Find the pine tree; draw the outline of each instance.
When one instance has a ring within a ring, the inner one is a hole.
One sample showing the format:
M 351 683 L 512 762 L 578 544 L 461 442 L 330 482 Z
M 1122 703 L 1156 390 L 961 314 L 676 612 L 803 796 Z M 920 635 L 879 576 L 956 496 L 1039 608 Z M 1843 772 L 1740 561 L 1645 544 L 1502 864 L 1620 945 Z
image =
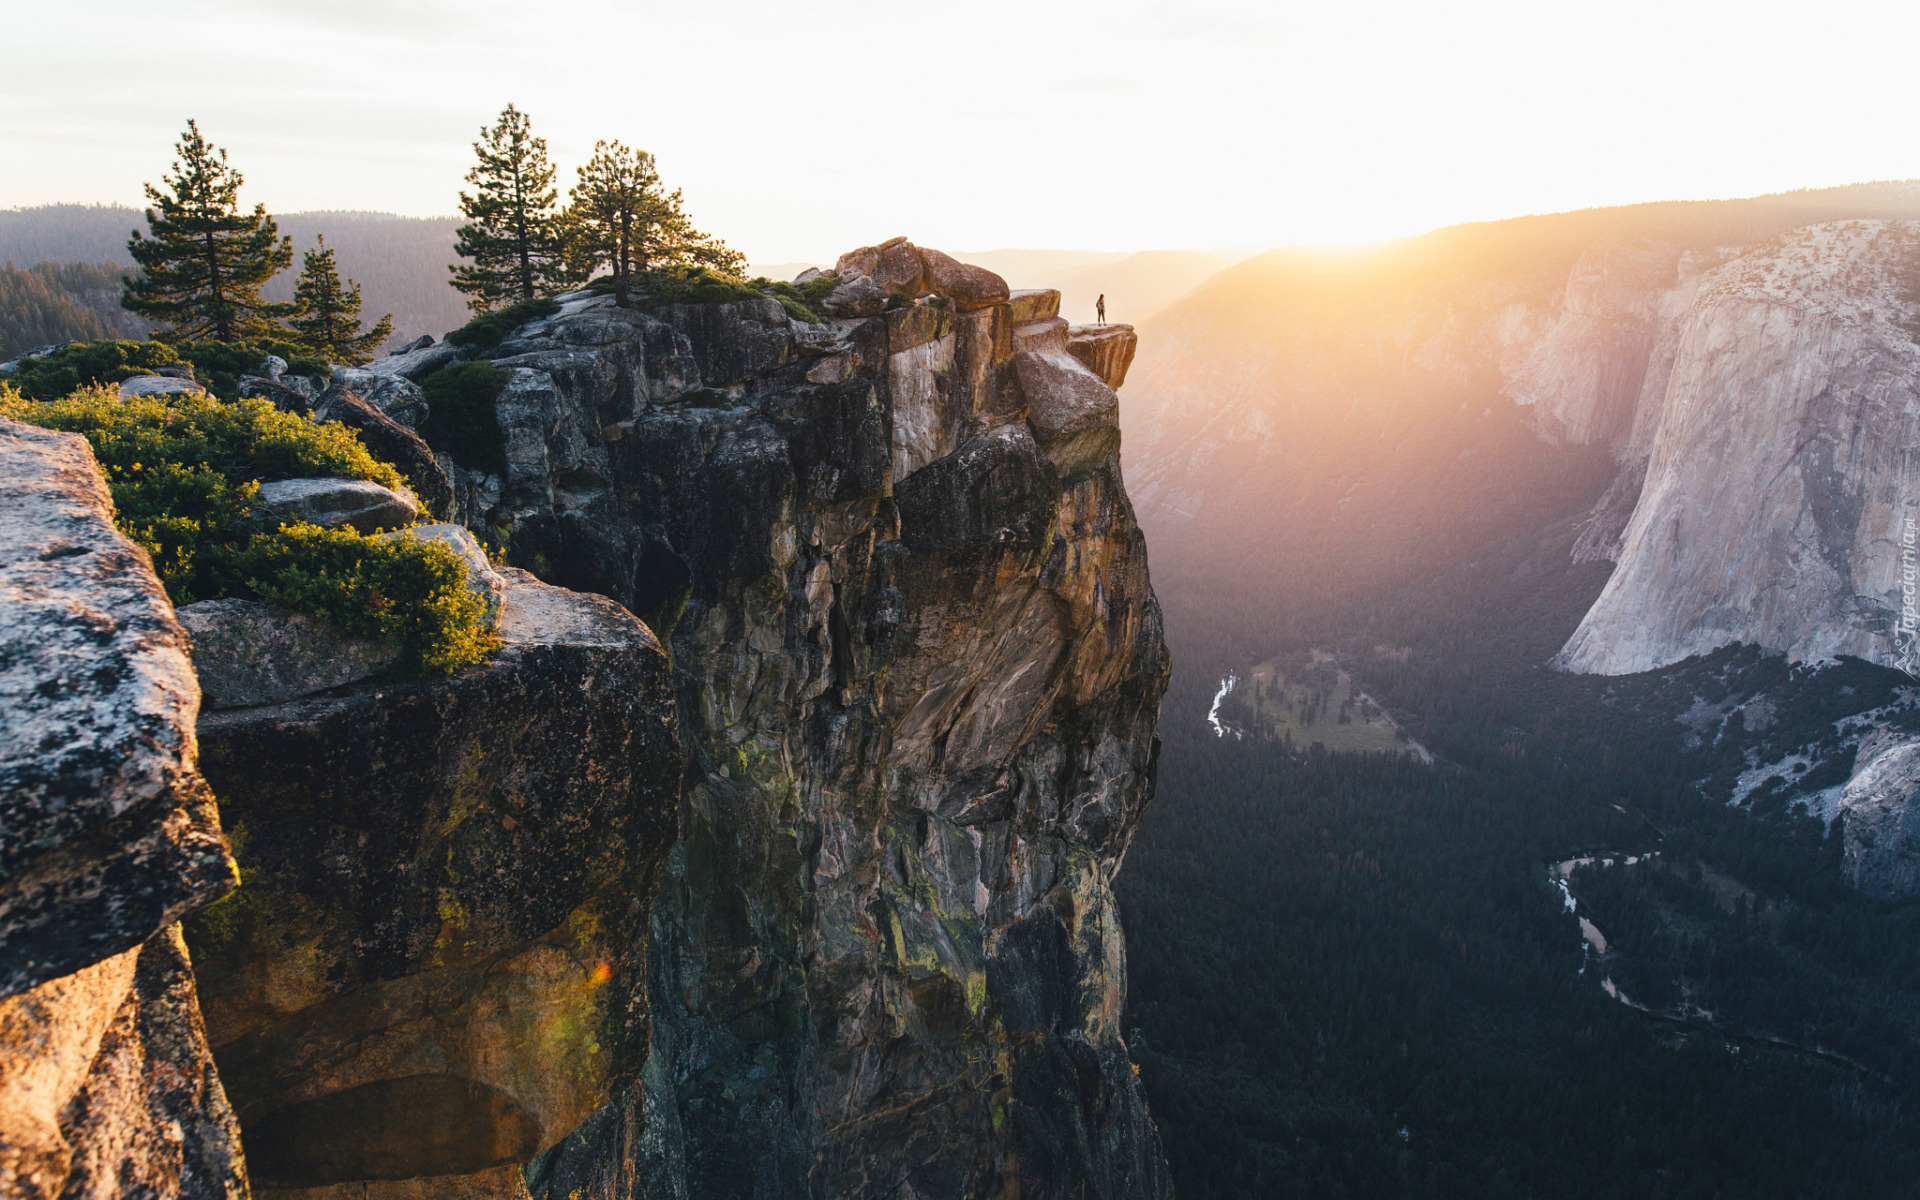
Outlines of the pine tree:
M 169 326 L 153 336 L 171 342 L 205 339 L 235 341 L 277 332 L 277 321 L 291 313 L 294 305 L 264 301 L 259 288 L 292 261 L 291 239 L 279 237 L 276 224 L 259 203 L 249 215 L 239 210 L 237 194 L 244 177 L 228 165 L 226 152 L 207 143 L 191 119 L 178 144 L 172 175 L 162 177 L 171 194 L 147 183 L 149 237 L 134 231 L 128 249 L 144 276 L 126 279 L 121 303 L 127 310 Z
M 459 193 L 459 210 L 471 223 L 458 230 L 455 251 L 472 263 L 450 267 L 453 287 L 469 296 L 469 307 L 480 313 L 564 288 L 568 280 L 555 229 L 554 169 L 548 161 L 545 140 L 531 135 L 528 117 L 510 104 L 491 129 L 483 129 L 474 147 L 478 162 L 465 179 L 476 191 Z
M 342 286 L 332 250 L 325 245 L 323 236 L 316 236 L 317 248 L 305 252 L 295 300 L 299 310 L 289 321 L 296 343 L 331 362 L 353 365 L 368 361 L 393 332 L 391 314 L 383 315 L 369 331 L 361 332 L 361 288 L 352 279 Z
M 573 275 L 584 280 L 602 267 L 609 268 L 617 304 L 627 306 L 635 274 L 675 266 L 701 266 L 735 276 L 745 271 L 745 256 L 727 247 L 722 240 L 696 230 L 685 211 L 681 191 L 664 192 L 652 155 L 616 142 L 598 141 L 590 162 L 578 169 L 578 181 L 569 193 L 569 204 L 561 222 Z

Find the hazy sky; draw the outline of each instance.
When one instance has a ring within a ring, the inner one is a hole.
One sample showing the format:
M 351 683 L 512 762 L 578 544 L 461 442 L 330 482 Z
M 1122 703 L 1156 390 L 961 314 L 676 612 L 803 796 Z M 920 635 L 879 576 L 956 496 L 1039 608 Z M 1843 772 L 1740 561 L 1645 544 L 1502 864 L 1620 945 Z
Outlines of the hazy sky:
M 141 181 L 157 180 L 189 115 L 247 175 L 244 199 L 279 211 L 349 207 L 421 215 L 451 212 L 477 129 L 510 100 L 531 114 L 567 180 L 599 136 L 651 149 L 700 222 L 761 262 L 820 258 L 900 232 L 926 244 L 978 250 L 1004 246 L 1117 249 L 1367 240 L 1467 220 L 1653 199 L 1719 197 L 1920 174 L 1920 5 L 1887 3 L 1434 3 L 1430 0 L 1300 3 L 866 3 L 853 0 L 499 3 L 489 0 L 104 0 L 17 3 L 8 6 L 0 101 L 0 207 L 62 201 L 139 201 Z

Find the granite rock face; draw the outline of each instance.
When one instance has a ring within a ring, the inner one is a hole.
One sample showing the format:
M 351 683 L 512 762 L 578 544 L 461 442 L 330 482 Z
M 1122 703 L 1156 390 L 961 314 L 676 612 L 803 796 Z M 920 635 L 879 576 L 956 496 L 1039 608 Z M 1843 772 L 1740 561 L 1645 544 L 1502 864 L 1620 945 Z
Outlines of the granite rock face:
M 218 1068 L 243 1129 L 258 1195 L 458 1197 L 524 1195 L 519 1167 L 636 1085 L 649 1044 L 646 919 L 672 837 L 681 758 L 665 655 L 646 628 L 608 599 L 571 593 L 510 569 L 503 574 L 496 659 L 445 680 L 351 686 L 301 700 L 208 713 L 199 722 L 204 766 L 234 837 L 248 886 L 188 923 Z
M 1802 662 L 1851 655 L 1887 665 L 1912 658 L 1896 631 L 1902 608 L 1902 538 L 1919 499 L 1908 476 L 1914 422 L 1920 418 L 1920 360 L 1904 278 L 1920 246 L 1920 224 L 1855 220 L 1803 227 L 1750 250 L 1701 278 L 1680 326 L 1636 505 L 1619 540 L 1618 567 L 1556 662 L 1568 670 L 1606 674 L 1646 671 L 1734 642 L 1754 643 Z
M 1132 326 L 1123 324 L 1073 325 L 1068 329 L 1067 350 L 1109 387 L 1116 390 L 1123 385 L 1137 346 L 1137 337 Z
M 690 770 L 679 829 L 651 926 L 654 1039 L 643 1092 L 623 1094 L 527 1169 L 536 1196 L 1166 1196 L 1167 1173 L 1122 1036 L 1125 950 L 1110 888 L 1153 787 L 1157 710 L 1169 670 L 1143 544 L 1119 471 L 1117 402 L 1110 387 L 1067 349 L 1065 328 L 1040 292 L 980 306 L 929 302 L 812 326 L 791 321 L 774 301 L 628 312 L 597 296 L 564 297 L 561 312 L 518 329 L 491 354 L 513 377 L 496 404 L 509 462 L 494 488 L 460 471 L 461 522 L 505 535 L 511 557 L 556 584 L 616 598 L 669 640 Z M 883 298 L 927 283 L 926 258 L 899 238 L 842 258 L 841 272 Z M 1017 324 L 1053 323 L 1025 338 Z
M 111 504 L 85 440 L 0 420 L 0 602 L 7 615 L 0 637 L 0 958 L 0 1194 L 24 1197 L 245 1197 L 247 1184 L 234 1122 L 211 1066 L 175 921 L 183 914 L 228 892 L 236 878 L 207 787 L 195 764 L 194 722 L 199 699 L 182 632 L 145 554 L 113 529 Z
M 177 618 L 193 639 L 193 659 L 205 710 L 275 703 L 380 675 L 398 664 L 402 650 L 397 644 L 341 638 L 312 618 L 242 597 L 196 602 L 177 611 Z

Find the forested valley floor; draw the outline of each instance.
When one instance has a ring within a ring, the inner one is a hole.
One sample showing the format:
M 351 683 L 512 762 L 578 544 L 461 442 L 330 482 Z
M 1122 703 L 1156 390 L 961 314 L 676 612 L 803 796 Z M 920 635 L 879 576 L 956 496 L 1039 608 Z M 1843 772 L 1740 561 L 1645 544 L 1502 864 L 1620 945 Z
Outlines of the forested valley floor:
M 1909 729 L 1920 722 L 1904 677 L 1852 661 L 1814 671 L 1738 647 L 1650 675 L 1610 679 L 1561 675 L 1543 669 L 1606 579 L 1607 564 L 1565 568 L 1572 525 L 1528 533 L 1386 599 L 1292 621 L 1250 599 L 1176 593 L 1167 611 L 1178 666 L 1163 712 L 1159 795 L 1118 880 L 1130 958 L 1129 1038 L 1183 1196 L 1679 1198 L 1900 1197 L 1918 1194 L 1920 1140 L 1912 1109 L 1920 1088 L 1920 905 L 1866 898 L 1842 882 L 1840 833 L 1758 791 L 1745 808 L 1728 807 L 1727 782 L 1749 763 L 1832 739 L 1836 721 L 1861 711 Z M 1228 699 L 1223 736 L 1205 718 L 1223 676 L 1274 654 L 1305 662 L 1328 653 L 1440 760 L 1428 767 L 1408 755 L 1329 752 L 1304 734 L 1264 732 Z M 1764 728 L 1687 720 L 1764 691 L 1779 716 Z M 1582 941 L 1581 916 L 1607 939 L 1604 956 Z

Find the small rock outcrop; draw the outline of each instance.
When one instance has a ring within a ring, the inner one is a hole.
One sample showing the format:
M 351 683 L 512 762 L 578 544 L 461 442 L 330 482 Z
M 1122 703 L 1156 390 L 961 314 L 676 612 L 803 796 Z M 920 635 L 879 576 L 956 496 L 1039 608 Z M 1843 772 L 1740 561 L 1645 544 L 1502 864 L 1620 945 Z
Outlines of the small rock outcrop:
M 493 662 L 444 680 L 360 684 L 282 703 L 221 709 L 200 719 L 201 758 L 237 847 L 247 887 L 189 922 L 209 1037 L 244 1134 L 256 1195 L 456 1197 L 524 1195 L 521 1166 L 636 1086 L 649 1044 L 646 920 L 672 838 L 681 759 L 665 656 L 647 629 L 610 600 L 563 591 L 511 569 L 498 576 L 500 652 Z
M 456 472 L 461 522 L 505 538 L 512 559 L 554 583 L 615 598 L 669 639 L 690 770 L 678 837 L 651 925 L 654 1031 L 644 1088 L 609 1105 L 527 1168 L 536 1197 L 906 1196 L 1161 1197 L 1169 1191 L 1164 1160 L 1123 1040 L 1124 946 L 1110 887 L 1153 789 L 1155 723 L 1169 668 L 1142 540 L 1119 471 L 1118 397 L 1071 349 L 1055 292 L 1013 295 L 897 238 L 843 257 L 831 322 L 803 325 L 770 300 L 634 311 L 579 293 L 487 354 L 510 377 L 495 406 L 507 457 L 502 477 Z
M 213 1070 L 176 921 L 231 889 L 236 877 L 209 791 L 196 766 L 194 724 L 199 698 L 183 633 L 145 554 L 114 529 L 109 497 L 85 440 L 0 420 L 0 589 L 7 617 L 0 631 L 0 877 L 0 1194 L 43 1200 L 64 1196 L 245 1197 L 247 1184 L 232 1115 Z
M 1920 892 L 1920 741 L 1896 737 L 1880 731 L 1861 745 L 1850 780 L 1840 788 L 1835 815 L 1844 815 L 1844 871 L 1850 883 L 1868 894 L 1885 897 L 1905 897 Z

